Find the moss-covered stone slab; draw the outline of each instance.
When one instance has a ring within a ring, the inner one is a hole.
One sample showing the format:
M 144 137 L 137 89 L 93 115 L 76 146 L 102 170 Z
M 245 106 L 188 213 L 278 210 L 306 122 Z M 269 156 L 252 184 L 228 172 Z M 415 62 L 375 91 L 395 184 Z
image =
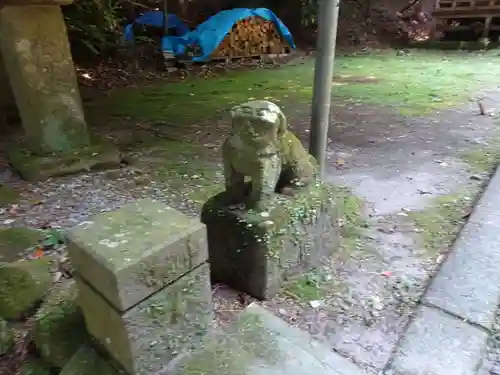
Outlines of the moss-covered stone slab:
M 45 180 L 49 178 L 68 175 L 96 170 L 100 170 L 119 167 L 121 164 L 122 157 L 115 145 L 109 142 L 100 142 L 93 145 L 76 148 L 69 152 L 62 153 L 38 154 L 32 152 L 25 148 L 16 147 L 8 150 L 8 157 L 10 162 L 14 168 L 24 180 L 31 181 L 36 181 Z
M 42 231 L 25 227 L 14 227 L 12 228 L 4 228 L 0 229 L 0 262 L 13 262 L 22 259 L 25 251 L 30 248 L 38 244 L 44 240 L 44 234 Z
M 53 375 L 52 371 L 41 361 L 39 360 L 31 359 L 20 367 L 18 374 L 21 375 Z
M 52 366 L 61 369 L 83 343 L 87 341 L 88 337 L 85 326 L 85 322 L 83 314 L 77 302 L 78 292 L 75 280 L 58 284 L 50 293 L 35 316 L 33 331 L 33 340 L 43 360 Z M 94 310 L 94 314 L 100 316 L 100 312 Z
M 334 199 L 333 186 L 319 182 L 303 188 L 293 197 L 289 197 L 277 195 L 270 203 L 267 211 L 262 212 L 250 211 L 227 205 L 226 193 L 219 194 L 205 204 L 202 214 L 202 220 L 207 226 L 212 282 L 222 282 L 237 290 L 245 292 L 259 299 L 268 299 L 279 291 L 285 278 L 319 267 L 323 261 L 334 253 L 340 245 L 340 237 L 337 208 Z
M 74 2 L 72 1 L 74 0 L 2 0 L 2 5 L 7 6 L 23 6 L 44 5 L 59 5 L 57 6 L 68 5 Z
M 195 352 L 179 361 L 168 366 L 159 375 L 277 375 L 367 375 L 347 359 L 334 352 L 327 346 L 320 342 L 313 339 L 308 333 L 288 324 L 256 304 L 250 304 L 240 315 L 236 322 L 226 327 L 214 335 L 207 338 L 202 346 Z
M 39 302 L 47 293 L 52 285 L 52 276 L 51 272 L 52 264 L 52 259 L 48 257 L 38 259 L 19 261 L 11 263 L 0 263 L 0 316 L 9 319 L 16 319 L 21 317 L 25 314 Z
M 82 345 L 76 353 L 72 357 L 62 370 L 59 375 L 117 375 L 124 374 L 124 372 L 116 369 L 111 365 L 109 361 L 100 356 L 95 349 L 88 345 Z
M 7 321 L 0 317 L 0 356 L 4 354 L 11 348 L 14 343 L 14 333 L 12 329 L 8 325 Z
M 205 264 L 184 276 L 174 283 L 162 289 L 146 300 L 133 307 L 125 313 L 120 313 L 82 280 L 78 279 L 80 294 L 80 303 L 84 312 L 88 331 L 128 373 L 136 375 L 145 375 L 154 374 L 171 360 L 184 350 L 195 348 L 209 329 L 212 321 L 212 309 L 211 292 L 209 276 L 209 266 Z
M 144 199 L 128 204 L 113 212 L 98 215 L 89 221 L 72 229 L 68 234 L 70 259 L 76 272 L 97 290 L 119 311 L 124 311 L 207 260 L 208 256 L 205 226 L 196 219 L 187 216 L 159 201 Z
M 60 6 L 42 6 L 7 6 L 0 9 L 0 43 L 6 71 L 14 94 L 30 149 L 40 154 L 55 152 L 67 152 L 89 144 L 89 138 L 74 66 L 71 54 L 64 18 Z

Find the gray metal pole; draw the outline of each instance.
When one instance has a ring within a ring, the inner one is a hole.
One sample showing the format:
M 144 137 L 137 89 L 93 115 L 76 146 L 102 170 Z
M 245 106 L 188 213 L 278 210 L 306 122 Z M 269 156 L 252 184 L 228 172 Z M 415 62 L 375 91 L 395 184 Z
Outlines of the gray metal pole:
M 317 45 L 313 94 L 309 152 L 315 157 L 319 164 L 320 170 L 320 179 L 324 178 L 326 163 L 326 151 L 328 135 L 328 130 L 330 122 L 331 95 L 333 75 L 339 6 L 339 0 L 319 0 Z

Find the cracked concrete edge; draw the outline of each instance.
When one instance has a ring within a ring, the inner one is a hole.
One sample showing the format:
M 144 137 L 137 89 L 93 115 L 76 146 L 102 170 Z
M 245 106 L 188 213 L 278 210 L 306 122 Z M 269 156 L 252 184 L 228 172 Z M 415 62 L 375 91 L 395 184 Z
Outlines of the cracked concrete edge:
M 488 338 L 500 298 L 500 276 L 493 275 L 491 265 L 500 263 L 500 172 L 497 168 L 477 203 L 469 219 L 455 241 L 447 258 L 427 289 L 416 312 L 396 346 L 395 350 L 383 372 L 387 375 L 426 375 L 430 373 L 434 375 L 475 375 L 483 362 L 488 344 Z
M 384 372 L 385 375 L 474 375 L 481 364 L 483 355 L 487 349 L 488 331 L 472 325 L 439 309 L 420 305 L 414 317 L 408 326 Z
M 497 169 L 475 207 L 468 221 L 458 236 L 452 247 L 451 251 L 426 290 L 422 299 L 423 303 L 430 306 L 434 306 L 473 324 L 479 325 L 488 330 L 492 327 L 500 296 L 500 273 L 491 265 L 500 264 L 500 173 Z

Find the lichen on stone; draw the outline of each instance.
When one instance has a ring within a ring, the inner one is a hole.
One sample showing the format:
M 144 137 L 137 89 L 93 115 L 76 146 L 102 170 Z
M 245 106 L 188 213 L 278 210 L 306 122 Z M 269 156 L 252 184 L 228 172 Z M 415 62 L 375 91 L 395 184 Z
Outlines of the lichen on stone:
M 84 316 L 77 302 L 78 292 L 75 281 L 71 280 L 72 281 L 58 284 L 51 292 L 34 317 L 33 340 L 42 358 L 53 367 L 62 368 L 80 346 L 88 340 L 88 336 L 86 330 Z
M 248 375 L 251 367 L 256 361 L 270 367 L 279 363 L 283 360 L 283 354 L 280 349 L 275 333 L 267 329 L 260 316 L 243 312 L 236 322 L 225 328 L 217 334 L 206 338 L 202 346 L 184 361 L 179 364 L 171 374 L 176 375 Z
M 245 103 L 235 107 L 231 110 L 232 124 L 232 130 L 222 147 L 222 153 L 226 190 L 233 203 L 246 203 L 247 207 L 261 211 L 265 210 L 277 190 L 281 191 L 286 188 L 292 188 L 289 193 L 293 193 L 293 188 L 311 183 L 316 175 L 316 164 L 312 157 L 308 154 L 296 136 L 287 129 L 286 117 L 277 105 L 271 102 L 262 100 L 257 100 Z M 250 178 L 250 190 L 246 183 L 245 178 Z
M 19 370 L 19 375 L 52 375 L 52 371 L 40 360 L 37 360 L 33 359 L 23 364 Z
M 52 278 L 51 271 L 52 263 L 50 258 L 45 257 L 39 259 L 18 261 L 11 263 L 0 263 L 0 316 L 9 319 L 18 319 L 30 309 L 45 296 L 52 284 Z

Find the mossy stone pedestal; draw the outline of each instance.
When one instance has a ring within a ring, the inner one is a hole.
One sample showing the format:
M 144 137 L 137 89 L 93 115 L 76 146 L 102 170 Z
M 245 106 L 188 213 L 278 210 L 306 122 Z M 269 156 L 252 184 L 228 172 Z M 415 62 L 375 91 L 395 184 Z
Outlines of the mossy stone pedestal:
M 268 211 L 263 212 L 249 211 L 227 205 L 227 194 L 223 192 L 209 200 L 203 208 L 202 220 L 207 226 L 212 282 L 221 282 L 235 289 L 249 294 L 260 299 L 270 298 L 276 294 L 287 277 L 299 274 L 321 266 L 323 260 L 333 254 L 339 247 L 340 237 L 337 219 L 337 211 L 331 186 L 318 182 L 298 191 L 295 197 L 287 197 L 279 194 L 270 202 Z
M 46 257 L 38 259 L 18 261 L 11 263 L 0 263 L 0 317 L 8 319 L 18 319 L 22 317 L 32 309 L 38 302 L 42 300 L 49 290 L 53 282 L 51 273 L 52 265 L 51 258 Z
M 158 201 L 146 199 L 129 204 L 114 212 L 102 214 L 70 231 L 69 236 L 69 255 L 75 270 L 79 291 L 79 301 L 83 311 L 88 331 L 107 352 L 130 374 L 145 375 L 153 374 L 184 350 L 194 347 L 209 329 L 212 321 L 212 308 L 205 226 L 195 219 L 190 218 Z

